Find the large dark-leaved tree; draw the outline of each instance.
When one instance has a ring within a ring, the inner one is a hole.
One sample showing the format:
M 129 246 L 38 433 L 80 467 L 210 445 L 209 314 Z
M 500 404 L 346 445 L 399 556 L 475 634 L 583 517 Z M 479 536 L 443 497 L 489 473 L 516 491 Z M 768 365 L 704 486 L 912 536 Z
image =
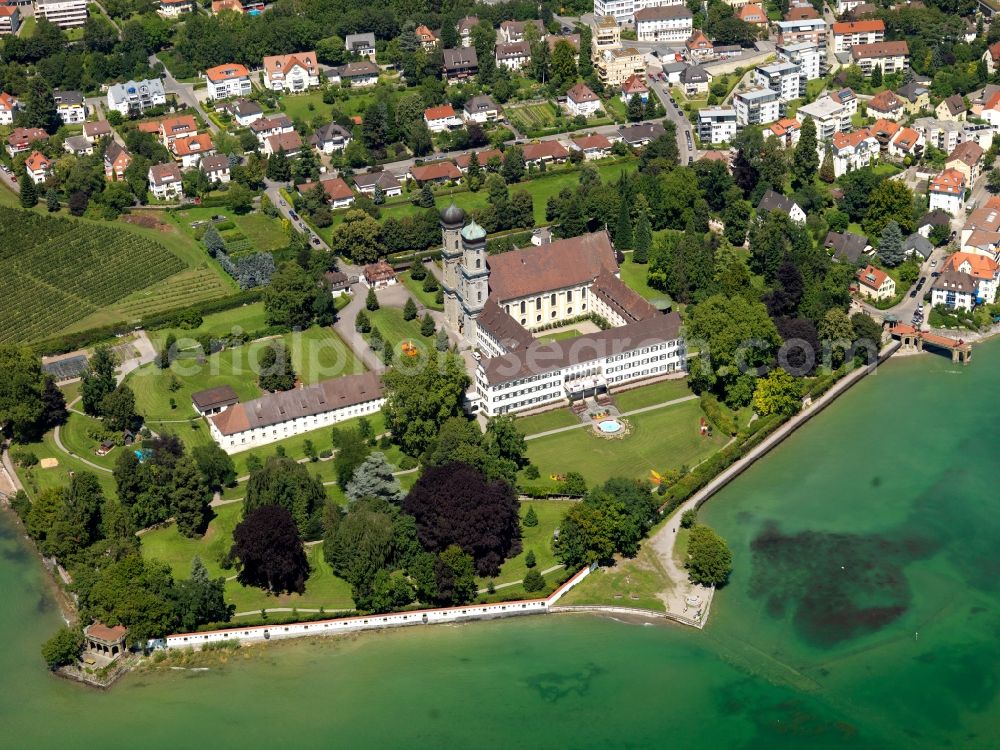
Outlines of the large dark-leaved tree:
M 440 552 L 455 544 L 473 557 L 477 573 L 482 576 L 496 576 L 505 558 L 520 552 L 519 504 L 511 485 L 502 480 L 488 481 L 480 471 L 466 464 L 452 463 L 428 467 L 403 502 L 404 511 L 416 519 L 419 541 L 427 551 Z
M 306 539 L 317 539 L 322 532 L 322 511 L 327 497 L 321 481 L 311 476 L 303 465 L 288 457 L 272 456 L 260 470 L 252 473 L 248 482 L 244 502 L 244 512 L 247 516 L 255 509 L 265 506 L 280 506 L 289 511 L 295 522 L 302 537 Z
M 230 554 L 238 566 L 237 581 L 243 585 L 258 587 L 276 594 L 304 592 L 309 566 L 295 522 L 288 510 L 277 505 L 267 505 L 250 510 L 232 532 L 234 543 Z

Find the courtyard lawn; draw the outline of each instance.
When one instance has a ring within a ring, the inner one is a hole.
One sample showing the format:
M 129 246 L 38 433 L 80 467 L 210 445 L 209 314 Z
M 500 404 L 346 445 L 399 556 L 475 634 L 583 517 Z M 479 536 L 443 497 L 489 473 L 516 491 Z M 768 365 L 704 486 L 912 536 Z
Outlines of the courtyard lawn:
M 620 411 L 626 412 L 670 401 L 692 395 L 685 378 L 663 381 L 650 385 L 619 393 L 613 394 L 615 402 Z
M 436 299 L 438 292 L 424 292 L 423 287 L 424 281 L 418 281 L 411 279 L 409 271 L 405 271 L 398 274 L 397 277 L 406 287 L 410 292 L 417 304 L 435 311 L 443 311 L 444 305 L 437 303 Z M 430 268 L 426 273 L 431 274 Z
M 657 594 L 671 589 L 672 585 L 654 551 L 644 542 L 635 559 L 617 558 L 614 566 L 598 568 L 559 601 L 564 605 L 601 605 L 631 607 L 663 612 L 667 611 L 664 602 Z
M 630 251 L 626 256 L 626 260 L 620 267 L 620 274 L 622 281 L 634 291 L 659 308 L 663 308 L 671 304 L 671 299 L 667 293 L 653 288 L 647 284 L 648 265 L 632 263 Z
M 567 431 L 529 441 L 527 454 L 530 461 L 537 466 L 542 477 L 577 471 L 592 485 L 614 477 L 648 478 L 651 470 L 659 472 L 694 465 L 710 455 L 725 443 L 726 438 L 717 433 L 711 438 L 699 435 L 698 428 L 702 414 L 698 402 L 694 400 L 647 413 L 630 417 L 631 433 L 620 439 L 600 438 L 587 428 Z
M 406 356 L 400 346 L 405 342 L 410 342 L 424 357 L 434 351 L 435 337 L 423 337 L 420 332 L 421 320 L 420 316 L 411 321 L 404 320 L 402 309 L 393 307 L 383 306 L 378 310 L 367 313 L 373 326 L 378 329 L 384 341 L 394 348 L 394 361 Z M 370 334 L 365 336 L 370 339 Z
M 152 421 L 186 419 L 192 416 L 191 393 L 228 384 L 232 386 L 242 402 L 261 395 L 257 384 L 260 352 L 274 339 L 264 339 L 222 351 L 207 358 L 201 365 L 192 351 L 174 361 L 169 370 L 161 370 L 153 363 L 143 366 L 129 376 L 128 381 L 135 392 L 137 412 Z M 292 364 L 300 380 L 307 384 L 347 374 L 362 372 L 364 368 L 332 328 L 313 327 L 302 332 L 294 332 L 280 337 L 291 354 Z
M 522 521 L 522 553 L 505 561 L 498 576 L 494 580 L 495 585 L 521 580 L 528 571 L 524 561 L 528 551 L 533 551 L 536 559 L 536 568 L 541 572 L 559 563 L 552 548 L 553 533 L 560 525 L 563 517 L 574 503 L 570 501 L 529 500 L 521 503 L 520 514 Z M 524 527 L 523 519 L 529 507 L 533 507 L 539 523 L 533 527 Z M 478 579 L 480 588 L 485 588 L 488 584 L 489 579 Z M 501 588 L 502 593 L 508 591 Z M 551 574 L 554 581 L 555 574 Z
M 575 338 L 583 334 L 577 328 L 571 328 L 566 330 L 560 331 L 553 333 L 543 333 L 536 337 L 543 342 L 551 342 Z
M 567 408 L 561 407 L 554 410 L 535 415 L 517 419 L 517 427 L 524 435 L 532 435 L 551 430 L 580 424 L 580 419 Z

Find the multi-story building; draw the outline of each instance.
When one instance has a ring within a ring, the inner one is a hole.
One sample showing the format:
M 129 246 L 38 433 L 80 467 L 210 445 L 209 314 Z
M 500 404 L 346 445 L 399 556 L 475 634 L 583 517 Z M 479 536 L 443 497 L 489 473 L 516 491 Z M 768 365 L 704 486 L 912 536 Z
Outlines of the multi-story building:
M 464 120 L 482 123 L 496 121 L 502 116 L 502 110 L 490 96 L 486 95 L 479 95 L 471 97 L 467 100 L 464 106 Z
M 805 81 L 815 80 L 821 77 L 823 56 L 819 45 L 806 42 L 791 44 L 783 44 L 776 47 L 779 60 L 797 65 L 801 75 L 801 92 L 804 96 L 806 85 Z
M 148 180 L 151 192 L 157 199 L 164 200 L 180 196 L 182 192 L 182 174 L 179 166 L 175 163 L 151 165 L 148 174 Z
M 132 157 L 126 149 L 114 140 L 110 140 L 103 154 L 105 177 L 107 181 L 122 181 L 125 177 L 125 172 L 132 161 Z
M 836 132 L 831 139 L 831 151 L 835 175 L 839 177 L 849 171 L 854 171 L 871 165 L 878 160 L 880 152 L 880 144 L 867 127 L 853 132 Z
M 621 47 L 621 30 L 614 17 L 610 15 L 595 14 L 595 20 L 591 23 L 592 45 L 592 57 L 595 62 L 604 50 L 615 49 Z
M 913 127 L 924 136 L 927 144 L 950 154 L 961 142 L 974 141 L 985 150 L 989 150 L 993 140 L 994 130 L 987 112 L 985 109 L 982 115 L 987 123 L 976 123 L 939 120 L 935 118 L 917 118 L 913 123 Z
M 249 71 L 246 67 L 240 64 L 232 63 L 209 68 L 204 72 L 207 80 L 207 90 L 212 99 L 220 99 L 232 97 L 246 96 L 250 95 L 252 88 Z
M 709 107 L 698 110 L 697 134 L 702 144 L 727 144 L 737 133 L 737 114 L 735 108 L 725 107 Z
M 426 109 L 424 113 L 424 120 L 428 128 L 431 132 L 438 133 L 461 127 L 464 123 L 458 116 L 453 107 L 449 104 L 437 106 Z
M 778 138 L 784 148 L 789 148 L 793 147 L 797 144 L 801 134 L 801 124 L 797 119 L 785 117 L 771 124 L 763 130 L 762 134 L 765 139 L 770 138 Z
M 16 34 L 20 27 L 21 19 L 20 9 L 15 5 L 0 5 L 0 36 L 11 35 Z
M 511 70 L 520 70 L 530 62 L 531 58 L 531 51 L 530 44 L 525 41 L 517 41 L 519 42 L 501 43 L 495 44 L 495 54 L 496 64 Z
M 86 120 L 87 110 L 82 92 L 74 91 L 52 90 L 53 98 L 55 102 L 58 115 L 64 124 L 78 124 L 82 123 Z
M 779 101 L 784 104 L 804 96 L 805 90 L 805 81 L 797 64 L 788 62 L 778 62 L 758 67 L 755 70 L 754 82 L 757 86 L 770 89 L 778 94 Z
M 334 121 L 316 129 L 310 137 L 310 143 L 321 152 L 329 154 L 343 151 L 352 140 L 351 132 Z
M 176 18 L 186 13 L 193 12 L 194 6 L 194 0 L 159 0 L 157 11 L 158 14 L 166 18 Z
M 7 138 L 7 143 L 6 150 L 12 157 L 30 150 L 32 146 L 35 142 L 47 142 L 50 136 L 43 130 L 39 128 L 28 128 L 20 127 L 14 129 Z
M 231 180 L 231 167 L 227 156 L 220 154 L 212 154 L 202 158 L 200 163 L 199 168 L 212 183 L 228 184 Z
M 0 125 L 12 125 L 14 116 L 19 106 L 17 98 L 5 92 L 0 92 Z
M 175 158 L 179 160 L 183 169 L 187 170 L 196 167 L 204 156 L 217 153 L 209 133 L 200 133 L 191 136 L 174 140 L 170 149 Z
M 459 20 L 456 25 L 459 36 L 461 42 L 461 46 L 467 48 L 472 46 L 472 40 L 471 36 L 472 30 L 481 20 L 476 16 L 466 16 Z
M 540 40 L 545 34 L 545 30 L 543 22 L 537 19 L 525 21 L 516 21 L 510 20 L 501 22 L 499 28 L 499 39 L 504 43 L 515 43 L 525 41 L 526 39 L 525 31 L 528 26 L 534 26 Z
M 881 20 L 862 20 L 864 21 L 834 23 L 831 27 L 834 54 L 849 52 L 855 45 L 879 43 L 885 39 L 885 23 Z
M 138 81 L 131 81 L 121 84 L 115 84 L 109 87 L 107 94 L 107 101 L 109 109 L 120 112 L 123 116 L 132 117 L 138 116 L 150 109 L 161 106 L 166 105 L 166 97 L 161 78 Z
M 218 445 L 230 454 L 272 443 L 293 436 L 325 428 L 351 418 L 372 415 L 380 410 L 385 401 L 379 372 L 372 372 L 350 375 L 283 392 L 270 393 L 251 401 L 235 404 L 218 413 L 208 417 L 210 433 Z
M 930 180 L 928 185 L 929 205 L 929 210 L 940 209 L 952 216 L 958 216 L 964 207 L 964 197 L 966 184 L 964 175 L 956 170 L 952 169 L 946 169 Z
M 166 118 L 159 123 L 158 132 L 158 136 L 163 145 L 170 148 L 176 139 L 190 137 L 198 133 L 198 124 L 192 115 L 179 115 L 172 117 Z
M 683 42 L 689 38 L 693 30 L 693 17 L 691 11 L 684 5 L 667 5 L 644 8 L 635 12 L 635 28 L 638 41 L 659 42 Z
M 820 50 L 821 54 L 825 61 L 827 42 L 826 38 L 827 32 L 827 23 L 821 18 L 809 19 L 787 20 L 774 22 L 778 32 L 777 44 L 782 45 L 791 45 L 805 43 L 816 45 Z
M 632 75 L 645 76 L 645 64 L 644 55 L 633 47 L 617 49 L 608 49 L 603 51 L 594 65 L 598 78 L 603 85 L 612 88 L 618 87 Z
M 875 66 L 879 66 L 884 74 L 890 74 L 907 69 L 909 58 L 908 45 L 906 41 L 885 41 L 871 44 L 855 44 L 850 51 L 852 63 L 861 68 L 864 75 L 870 75 Z
M 891 299 L 896 293 L 895 281 L 885 272 L 868 263 L 865 268 L 858 270 L 856 277 L 858 284 L 858 290 L 861 295 L 870 299 L 879 300 Z
M 614 18 L 617 24 L 628 25 L 637 19 L 637 14 L 644 9 L 667 6 L 684 6 L 683 0 L 594 0 L 594 16 L 598 18 L 609 16 Z
M 588 87 L 582 83 L 576 83 L 567 93 L 566 107 L 568 112 L 574 116 L 578 115 L 588 117 L 594 114 L 601 107 L 601 102 L 598 96 Z
M 967 185 L 972 185 L 978 180 L 981 174 L 985 151 L 980 145 L 973 141 L 966 141 L 959 144 L 949 155 L 945 163 L 946 169 L 953 169 L 963 174 Z
M 379 79 L 380 69 L 378 65 L 369 60 L 363 60 L 349 62 L 342 66 L 330 68 L 324 74 L 330 82 L 347 87 L 364 87 L 376 85 Z
M 86 0 L 35 0 L 34 11 L 36 18 L 43 18 L 62 28 L 69 28 L 83 26 L 86 22 L 88 15 L 88 4 Z
M 902 119 L 906 111 L 904 101 L 891 90 L 886 90 L 877 94 L 870 99 L 867 104 L 868 112 L 874 116 L 894 121 L 898 121 Z
M 319 85 L 319 68 L 315 51 L 307 51 L 288 55 L 267 56 L 263 58 L 264 78 L 264 86 L 271 90 L 291 92 L 300 92 Z
M 755 88 L 747 91 L 739 92 L 734 96 L 734 104 L 737 116 L 737 122 L 740 127 L 744 127 L 748 125 L 763 125 L 777 120 L 780 115 L 780 102 L 778 93 L 768 88 Z
M 39 151 L 33 151 L 28 157 L 24 164 L 25 171 L 33 183 L 37 185 L 44 183 L 48 178 L 51 173 L 52 167 L 52 161 Z
M 443 59 L 444 77 L 448 84 L 455 84 L 475 76 L 478 71 L 478 59 L 475 47 L 470 46 L 457 48 L 443 50 Z
M 829 96 L 819 99 L 815 102 L 799 107 L 795 115 L 798 122 L 804 122 L 806 118 L 815 120 L 817 134 L 817 139 L 821 142 L 829 140 L 837 133 L 849 130 L 851 126 L 851 115 L 849 108 Z
M 685 47 L 691 60 L 696 61 L 702 61 L 710 59 L 714 56 L 714 45 L 700 29 L 695 29 L 692 33 L 691 37 L 685 42 Z

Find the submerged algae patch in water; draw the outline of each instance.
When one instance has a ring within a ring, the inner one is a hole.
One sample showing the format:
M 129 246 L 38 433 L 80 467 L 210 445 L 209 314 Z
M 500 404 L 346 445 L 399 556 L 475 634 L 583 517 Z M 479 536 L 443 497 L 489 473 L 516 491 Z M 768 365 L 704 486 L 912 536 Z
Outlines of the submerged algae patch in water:
M 776 619 L 784 618 L 790 610 L 795 629 L 803 640 L 815 646 L 827 647 L 877 631 L 899 618 L 911 604 L 912 592 L 903 571 L 907 564 L 932 554 L 939 545 L 929 537 L 902 532 L 890 535 L 803 531 L 792 534 L 784 533 L 775 522 L 765 525 L 751 543 L 752 571 L 749 593 L 752 598 L 764 600 L 769 614 Z

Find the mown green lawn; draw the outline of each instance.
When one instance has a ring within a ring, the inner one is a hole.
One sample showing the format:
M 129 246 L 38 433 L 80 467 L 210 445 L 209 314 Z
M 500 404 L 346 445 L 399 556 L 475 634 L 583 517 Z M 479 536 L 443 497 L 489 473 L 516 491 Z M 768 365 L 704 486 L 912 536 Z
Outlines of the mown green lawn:
M 633 263 L 631 259 L 631 253 L 626 253 L 626 261 L 620 267 L 621 280 L 634 291 L 658 307 L 669 305 L 671 301 L 669 295 L 665 292 L 652 288 L 647 282 L 648 265 Z
M 583 334 L 581 331 L 575 328 L 571 328 L 553 333 L 543 333 L 536 337 L 543 342 L 551 342 L 575 338 Z
M 28 469 L 18 468 L 17 473 L 30 498 L 34 499 L 41 492 L 49 488 L 66 487 L 70 483 L 71 475 L 89 471 L 97 477 L 106 497 L 115 497 L 116 489 L 112 473 L 97 470 L 85 464 L 82 460 L 69 456 L 58 448 L 54 442 L 53 433 L 49 432 L 40 441 L 24 445 L 13 445 L 11 450 L 25 449 L 31 452 L 40 459 L 51 458 L 57 460 L 57 465 L 51 468 L 42 468 L 40 464 Z
M 411 278 L 409 272 L 401 272 L 397 277 L 406 287 L 414 298 L 416 303 L 430 309 L 442 312 L 444 308 L 443 304 L 437 303 L 436 299 L 438 292 L 424 292 L 423 287 L 424 281 L 417 281 Z M 426 273 L 431 274 L 430 269 Z
M 517 419 L 517 427 L 524 435 L 531 435 L 554 429 L 572 426 L 580 423 L 580 419 L 567 408 L 560 408 L 554 410 L 535 415 Z
M 160 348 L 171 333 L 179 340 L 183 338 L 189 341 L 179 342 L 181 348 L 194 346 L 196 338 L 206 333 L 219 338 L 238 332 L 248 332 L 262 329 L 267 325 L 265 309 L 261 301 L 217 313 L 206 315 L 198 328 L 191 330 L 172 328 L 167 328 L 149 332 L 149 336 L 155 347 Z
M 521 503 L 520 514 L 522 521 L 522 552 L 515 557 L 508 559 L 501 567 L 500 573 L 494 580 L 495 585 L 523 579 L 528 570 L 524 562 L 528 551 L 534 551 L 537 569 L 541 572 L 558 564 L 552 545 L 553 533 L 559 526 L 563 518 L 573 503 L 569 501 L 530 500 Z M 539 523 L 533 527 L 523 526 L 523 519 L 529 507 L 533 507 Z M 489 579 L 478 579 L 480 588 L 486 588 Z
M 618 559 L 613 567 L 599 567 L 582 582 L 576 586 L 559 601 L 564 605 L 602 605 L 640 608 L 661 612 L 667 611 L 664 602 L 657 594 L 670 589 L 672 585 L 655 554 L 647 544 L 643 545 L 634 559 Z
M 394 350 L 394 360 L 405 357 L 402 350 L 401 345 L 405 342 L 411 343 L 420 352 L 420 356 L 425 357 L 434 351 L 435 337 L 423 337 L 420 332 L 421 319 L 419 316 L 413 320 L 409 321 L 404 320 L 402 309 L 393 307 L 382 306 L 379 310 L 367 313 L 373 326 L 379 330 L 383 340 L 392 346 Z M 370 333 L 366 336 L 370 339 Z
M 313 92 L 301 94 L 290 94 L 280 97 L 280 108 L 292 119 L 299 118 L 311 125 L 314 118 L 319 114 L 329 119 L 331 111 L 335 108 L 347 115 L 361 115 L 375 96 L 370 88 L 358 93 L 351 92 L 349 96 L 332 104 L 325 104 L 322 99 L 322 92 Z
M 685 379 L 663 381 L 647 386 L 614 394 L 615 403 L 622 412 L 626 412 L 692 395 Z
M 99 419 L 77 413 L 71 412 L 67 421 L 60 429 L 60 435 L 63 445 L 70 451 L 98 465 L 112 469 L 121 452 L 132 449 L 127 447 L 115 447 L 107 456 L 98 456 L 95 452 L 101 440 L 90 437 L 89 433 L 96 430 L 99 435 L 103 432 L 103 426 Z
M 261 213 L 254 213 L 241 216 L 234 216 L 233 220 L 237 227 L 253 244 L 258 251 L 268 252 L 285 248 L 289 243 L 289 238 L 281 222 L 277 219 L 271 218 Z
M 578 471 L 591 486 L 613 477 L 648 478 L 651 471 L 661 472 L 695 464 L 722 446 L 726 439 L 718 433 L 710 438 L 701 436 L 698 430 L 701 411 L 697 400 L 630 417 L 631 433 L 619 440 L 599 437 L 586 427 L 528 441 L 527 456 L 537 466 L 542 477 Z

